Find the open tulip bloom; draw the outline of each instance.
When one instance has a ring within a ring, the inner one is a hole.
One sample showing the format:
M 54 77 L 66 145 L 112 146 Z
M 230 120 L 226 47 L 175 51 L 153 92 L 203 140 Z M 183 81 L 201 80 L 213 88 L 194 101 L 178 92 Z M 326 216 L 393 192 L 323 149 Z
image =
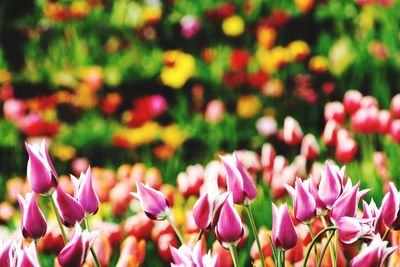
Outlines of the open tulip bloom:
M 41 267 L 34 243 L 32 241 L 28 247 L 24 247 L 23 245 L 18 245 L 16 249 L 16 265 L 13 266 L 20 267 Z M 12 266 L 14 265 L 9 265 Z
M 173 261 L 170 266 L 177 267 L 217 267 L 217 255 L 211 257 L 211 253 L 204 254 L 202 250 L 202 244 L 199 240 L 191 251 L 186 245 L 183 245 L 178 249 L 174 247 L 170 247 L 171 254 Z
M 46 234 L 47 224 L 43 214 L 39 208 L 35 197 L 35 193 L 31 192 L 27 193 L 25 199 L 21 195 L 17 195 L 21 211 L 22 217 L 21 227 L 23 238 L 38 239 L 42 237 Z
M 0 240 L 0 266 L 4 266 L 6 267 L 11 266 L 15 266 L 16 262 L 16 248 L 18 245 L 16 241 L 14 240 L 9 240 L 5 242 L 4 242 Z
M 45 195 L 50 194 L 53 192 L 58 183 L 58 176 L 53 164 L 51 160 L 48 152 L 48 148 L 45 140 L 43 140 L 40 145 L 36 144 L 30 144 L 26 143 L 26 149 L 28 153 L 29 157 L 27 168 L 27 177 L 30 185 L 33 191 L 39 194 Z
M 86 216 L 88 216 L 96 214 L 99 208 L 99 200 L 97 195 L 93 187 L 92 182 L 92 178 L 91 171 L 90 166 L 85 173 L 81 173 L 79 180 L 75 176 L 71 175 L 71 179 L 73 183 L 74 189 L 74 193 L 75 197 L 81 205 L 84 210 Z

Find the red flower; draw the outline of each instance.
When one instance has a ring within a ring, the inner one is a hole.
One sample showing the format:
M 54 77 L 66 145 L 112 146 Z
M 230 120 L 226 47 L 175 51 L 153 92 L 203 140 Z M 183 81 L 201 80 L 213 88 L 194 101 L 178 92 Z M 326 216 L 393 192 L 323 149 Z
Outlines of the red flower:
M 230 68 L 235 71 L 237 71 L 245 69 L 248 64 L 251 57 L 249 53 L 247 51 L 239 49 L 235 49 L 237 50 L 233 50 L 230 57 Z

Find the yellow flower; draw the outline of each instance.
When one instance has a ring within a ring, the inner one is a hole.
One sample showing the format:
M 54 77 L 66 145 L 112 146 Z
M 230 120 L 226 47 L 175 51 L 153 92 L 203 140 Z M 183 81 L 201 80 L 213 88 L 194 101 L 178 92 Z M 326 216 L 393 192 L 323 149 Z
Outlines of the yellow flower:
M 0 69 L 0 84 L 2 84 L 11 82 L 12 76 L 11 72 L 8 71 L 3 69 L 4 70 Z
M 237 112 L 240 117 L 245 118 L 251 118 L 253 117 L 260 111 L 261 107 L 261 103 L 258 97 L 250 95 L 244 95 L 246 96 L 242 96 L 238 99 L 237 108 Z
M 195 71 L 195 61 L 194 57 L 190 55 L 177 50 L 171 50 L 164 53 L 164 59 L 165 65 L 161 72 L 161 79 L 164 84 L 174 89 L 178 89 L 182 87 L 187 81 L 190 78 L 194 75 Z
M 223 20 L 222 25 L 222 29 L 224 33 L 228 36 L 230 36 L 234 37 L 238 36 L 244 32 L 245 26 L 244 21 L 240 16 L 234 15 L 235 16 L 231 16 Z
M 310 52 L 310 48 L 306 42 L 299 40 L 291 42 L 288 46 L 289 53 L 290 55 L 292 60 L 298 61 L 303 59 L 308 56 Z
M 259 46 L 263 48 L 270 49 L 273 45 L 275 41 L 276 37 L 276 31 L 274 28 L 270 27 L 259 27 L 257 31 L 257 41 Z
M 160 7 L 154 6 L 144 6 L 142 9 L 142 16 L 144 21 L 148 23 L 154 23 L 158 22 L 161 18 L 162 14 L 162 10 Z
M 266 72 L 270 74 L 275 72 L 282 66 L 290 61 L 290 55 L 289 50 L 281 46 L 276 46 L 278 47 L 275 47 L 271 50 L 262 49 L 258 49 L 256 53 L 256 57 L 262 69 Z
M 297 7 L 301 12 L 305 13 L 310 10 L 314 3 L 314 0 L 294 0 L 295 4 Z
M 62 161 L 68 161 L 74 158 L 76 154 L 76 149 L 70 146 L 63 144 L 55 144 L 52 148 L 52 154 L 57 158 Z
M 315 56 L 311 58 L 309 62 L 309 66 L 310 70 L 316 73 L 321 73 L 326 72 L 326 71 L 328 67 L 328 60 L 326 57 L 322 56 Z
M 174 148 L 177 148 L 181 146 L 186 139 L 186 135 L 185 132 L 180 129 L 177 125 L 173 124 L 173 125 L 166 126 L 163 131 L 162 138 L 165 144 L 166 144 Z

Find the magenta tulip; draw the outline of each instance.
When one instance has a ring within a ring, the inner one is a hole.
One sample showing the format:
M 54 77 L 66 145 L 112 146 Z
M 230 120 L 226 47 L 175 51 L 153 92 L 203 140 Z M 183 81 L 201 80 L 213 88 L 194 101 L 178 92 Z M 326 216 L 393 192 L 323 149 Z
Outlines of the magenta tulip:
M 198 18 L 195 17 L 191 15 L 185 15 L 180 21 L 181 29 L 181 33 L 184 38 L 189 39 L 196 35 L 199 31 L 201 27 L 201 23 Z
M 26 147 L 29 157 L 27 168 L 27 177 L 30 185 L 33 191 L 39 194 L 45 195 L 50 194 L 53 192 L 58 183 L 58 176 L 56 172 L 53 164 L 49 156 L 47 144 L 44 139 L 40 145 L 36 144 L 30 144 L 26 143 Z
M 83 220 L 84 216 L 84 210 L 80 203 L 71 196 L 63 191 L 58 185 L 54 197 L 56 205 L 63 223 L 65 226 L 70 227 L 74 225 L 78 222 L 80 223 Z
M 232 192 L 233 200 L 235 204 L 247 204 L 251 201 L 255 199 L 257 194 L 257 190 L 255 186 L 247 173 L 242 166 L 235 152 L 231 155 L 224 156 L 220 156 L 223 163 L 227 174 L 228 191 Z
M 204 254 L 202 250 L 202 242 L 199 240 L 191 251 L 186 245 L 183 245 L 178 249 L 170 245 L 170 250 L 172 258 L 173 263 L 171 263 L 171 266 L 176 267 L 186 266 L 195 267 L 212 267 L 217 266 L 217 256 L 212 257 L 210 253 Z
M 365 267 L 370 266 L 370 267 L 374 266 L 378 267 L 382 266 L 386 258 L 398 248 L 396 247 L 387 247 L 388 243 L 387 241 L 383 241 L 379 235 L 376 235 L 368 247 L 362 249 L 360 253 L 355 257 L 351 260 L 350 265 L 352 267 Z
M 400 203 L 400 195 L 394 184 L 391 181 L 389 184 L 389 192 L 386 193 L 382 202 L 381 209 L 381 215 L 384 222 L 387 227 L 398 229 L 400 225 L 399 219 Z
M 372 219 L 361 219 L 350 217 L 344 216 L 346 217 L 339 218 L 337 222 L 338 226 L 338 236 L 341 241 L 346 244 L 351 244 L 357 241 L 362 238 L 365 239 L 372 239 L 374 236 L 374 228 Z
M 285 184 L 286 189 L 291 197 L 294 204 L 294 213 L 297 220 L 301 222 L 308 222 L 312 220 L 316 214 L 316 202 L 313 196 L 310 192 L 310 186 L 309 184 L 311 180 L 302 181 L 298 176 L 295 183 L 295 188 Z
M 90 166 L 85 173 L 81 173 L 79 180 L 71 174 L 71 178 L 74 186 L 74 193 L 75 197 L 81 205 L 85 211 L 85 215 L 88 216 L 96 214 L 99 208 L 99 200 L 97 195 L 93 187 L 92 182 L 92 176 Z
M 37 239 L 41 238 L 46 234 L 47 228 L 47 224 L 45 218 L 38 205 L 35 197 L 35 193 L 31 192 L 27 193 L 25 199 L 21 195 L 17 194 L 19 205 L 21 210 L 22 218 L 21 226 L 22 234 L 24 238 Z
M 298 236 L 295 227 L 291 218 L 288 211 L 287 205 L 286 203 L 277 208 L 273 202 L 272 205 L 273 216 L 272 235 L 272 242 L 275 248 L 287 250 L 292 248 L 296 246 L 298 240 Z
M 359 188 L 360 184 L 359 182 L 353 187 L 352 188 L 351 181 L 349 179 L 343 192 L 339 197 L 334 203 L 330 211 L 330 215 L 333 220 L 337 222 L 341 217 L 349 216 L 350 217 L 355 217 L 359 200 Z
M 341 193 L 344 176 L 344 167 L 340 171 L 338 167 L 333 165 L 326 161 L 324 172 L 321 173 L 321 178 L 319 186 L 318 193 L 319 197 L 326 207 L 330 208 L 337 199 Z
M 131 193 L 134 197 L 138 199 L 143 210 L 150 219 L 157 220 L 165 220 L 169 216 L 170 212 L 170 206 L 167 199 L 165 198 L 164 194 L 150 187 L 145 185 L 139 181 L 137 181 L 137 193 Z
M 75 225 L 75 230 L 74 234 L 72 238 L 65 246 L 61 251 L 58 256 L 58 261 L 62 267 L 76 267 L 80 266 L 84 263 L 90 247 L 93 243 L 96 236 L 97 232 L 90 232 L 90 233 L 86 230 L 82 231 L 79 224 L 77 222 Z
M 215 230 L 216 236 L 218 241 L 225 247 L 229 247 L 230 244 L 236 244 L 240 240 L 244 233 L 243 225 L 240 217 L 233 205 L 233 199 L 230 194 L 227 200 L 222 206 L 219 218 Z
M 15 261 L 16 254 L 16 250 L 17 244 L 15 241 L 16 240 L 10 240 L 10 239 L 3 243 L 0 239 L 0 266 L 4 266 L 6 267 L 13 266 Z
M 31 242 L 29 246 L 27 247 L 23 247 L 23 245 L 21 245 L 22 247 L 17 246 L 16 253 L 16 267 L 41 267 L 36 250 L 34 242 Z

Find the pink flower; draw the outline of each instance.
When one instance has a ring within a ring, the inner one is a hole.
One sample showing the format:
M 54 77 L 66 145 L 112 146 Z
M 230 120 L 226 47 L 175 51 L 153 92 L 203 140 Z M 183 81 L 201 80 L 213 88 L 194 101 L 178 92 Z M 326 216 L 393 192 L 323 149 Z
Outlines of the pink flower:
M 293 118 L 289 116 L 287 117 L 286 117 L 284 121 L 283 134 L 283 139 L 286 144 L 291 145 L 296 145 L 300 143 L 301 143 L 303 137 L 303 133 L 301 128 L 298 122 Z
M 382 266 L 387 256 L 394 252 L 398 247 L 387 247 L 388 243 L 387 241 L 383 241 L 379 235 L 376 235 L 368 247 L 362 249 L 360 253 L 355 257 L 351 260 L 350 265 L 352 267 Z
M 400 118 L 400 94 L 398 94 L 394 96 L 391 101 L 390 110 L 393 116 L 397 118 Z
M 371 239 L 373 238 L 375 230 L 373 226 L 373 219 L 360 219 L 352 217 L 345 216 L 338 219 L 337 223 L 338 225 L 338 234 L 339 238 L 343 243 L 347 244 L 351 244 L 362 238 Z
M 228 191 L 232 192 L 233 199 L 235 204 L 245 204 L 250 201 L 255 199 L 257 194 L 257 190 L 255 186 L 242 166 L 235 152 L 231 155 L 221 156 L 221 159 L 224 165 L 227 175 Z
M 71 178 L 74 186 L 74 193 L 75 197 L 81 205 L 87 216 L 96 214 L 98 210 L 99 206 L 99 200 L 97 195 L 93 188 L 92 181 L 92 176 L 90 166 L 85 173 L 81 173 L 79 180 L 71 174 Z
M 400 196 L 398 191 L 395 186 L 391 181 L 389 184 L 389 192 L 385 194 L 381 207 L 381 215 L 386 226 L 389 227 L 394 228 L 397 230 L 399 229 L 400 225 L 399 210 L 400 212 Z
M 11 266 L 15 266 L 16 256 L 16 251 L 17 243 L 13 240 L 10 239 L 4 242 L 0 240 L 0 266 L 7 266 L 5 267 Z
M 97 234 L 97 232 L 92 232 L 90 233 L 86 230 L 82 231 L 78 222 L 75 226 L 75 230 L 74 234 L 72 238 L 65 246 L 59 254 L 57 258 L 61 266 L 66 267 L 75 267 L 80 266 L 84 263 L 90 247 L 92 245 Z
M 71 196 L 63 191 L 59 186 L 58 186 L 54 195 L 55 203 L 60 214 L 62 221 L 65 226 L 70 227 L 74 225 L 78 222 L 79 223 L 83 220 L 84 216 L 84 210 L 80 203 Z
M 181 29 L 181 33 L 184 38 L 189 39 L 196 35 L 199 31 L 201 27 L 201 24 L 199 20 L 195 17 L 191 15 L 185 15 L 180 21 Z
M 137 180 L 137 193 L 131 193 L 134 197 L 138 199 L 143 210 L 150 219 L 157 220 L 165 220 L 169 216 L 170 212 L 170 206 L 168 202 L 163 193 L 143 184 L 143 183 Z
M 20 120 L 24 117 L 26 106 L 25 107 L 25 102 L 21 100 L 12 98 L 5 101 L 3 105 L 4 118 L 9 120 L 12 121 L 16 122 Z
M 43 140 L 40 145 L 36 144 L 31 144 L 25 143 L 26 147 L 29 157 L 27 168 L 27 177 L 30 185 L 33 191 L 39 194 L 46 195 L 51 194 L 58 183 L 58 176 L 56 172 L 53 164 L 49 156 L 47 144 L 45 140 Z
M 334 120 L 340 124 L 344 123 L 345 119 L 346 116 L 344 107 L 342 103 L 338 102 L 330 102 L 326 104 L 324 110 L 324 116 L 326 121 L 333 120 Z
M 276 153 L 274 148 L 270 143 L 266 143 L 262 146 L 261 157 L 261 164 L 263 169 L 272 169 L 274 165 L 274 161 L 276 156 Z
M 229 244 L 235 244 L 240 240 L 244 233 L 244 229 L 239 215 L 233 205 L 233 200 L 231 194 L 222 206 L 217 225 L 216 224 L 215 233 L 218 240 L 223 246 L 228 247 Z
M 302 181 L 298 176 L 295 183 L 295 188 L 285 184 L 286 189 L 291 197 L 294 204 L 294 213 L 297 220 L 301 222 L 306 222 L 311 220 L 316 214 L 316 202 L 313 196 L 309 190 L 309 184 L 311 180 Z
M 216 267 L 217 261 L 217 256 L 212 257 L 209 251 L 206 255 L 202 250 L 202 246 L 201 241 L 197 241 L 192 251 L 186 245 L 182 245 L 179 249 L 171 246 L 170 249 L 173 263 L 171 263 L 171 266 L 175 267 Z
M 339 128 L 339 124 L 336 121 L 332 120 L 328 120 L 326 124 L 322 134 L 322 140 L 327 146 L 331 146 L 336 144 L 336 138 L 337 132 Z
M 17 196 L 21 211 L 22 217 L 21 227 L 24 238 L 38 239 L 42 237 L 46 234 L 47 228 L 47 224 L 43 214 L 39 208 L 34 193 L 30 192 L 31 193 L 27 193 L 25 199 L 19 194 Z
M 268 116 L 264 116 L 257 120 L 256 125 L 257 130 L 259 134 L 265 137 L 268 137 L 274 135 L 277 131 L 277 123 L 274 117 Z
M 307 160 L 318 158 L 320 151 L 318 143 L 314 135 L 310 134 L 308 134 L 303 138 L 301 146 L 301 152 L 299 152 L 307 158 Z
M 354 90 L 350 90 L 346 92 L 344 96 L 343 103 L 345 110 L 348 114 L 351 114 L 357 111 L 360 107 L 360 103 L 362 98 L 363 98 L 362 94 L 358 91 Z
M 292 248 L 296 246 L 298 240 L 298 236 L 295 228 L 291 218 L 290 217 L 286 203 L 277 208 L 273 202 L 272 204 L 273 217 L 272 232 L 272 242 L 275 248 L 287 250 Z
M 40 265 L 34 242 L 31 242 L 29 246 L 27 247 L 21 247 L 17 246 L 16 252 L 16 258 L 17 258 L 15 267 L 38 267 L 42 266 Z
M 338 166 L 330 164 L 329 162 L 326 162 L 324 172 L 321 173 L 321 178 L 318 190 L 319 197 L 326 207 L 330 208 L 335 202 L 341 193 L 342 187 L 344 180 L 344 168 L 339 170 Z
M 347 216 L 351 217 L 355 217 L 359 200 L 359 194 L 358 196 L 360 183 L 359 182 L 353 187 L 352 188 L 351 180 L 348 180 L 348 181 L 345 188 L 342 193 L 334 203 L 332 206 L 330 213 L 331 219 L 335 220 L 333 221 L 337 221 L 342 217 Z
M 208 102 L 208 103 L 206 107 L 204 115 L 207 122 L 214 124 L 218 123 L 224 118 L 225 108 L 224 103 L 220 100 L 215 99 Z

